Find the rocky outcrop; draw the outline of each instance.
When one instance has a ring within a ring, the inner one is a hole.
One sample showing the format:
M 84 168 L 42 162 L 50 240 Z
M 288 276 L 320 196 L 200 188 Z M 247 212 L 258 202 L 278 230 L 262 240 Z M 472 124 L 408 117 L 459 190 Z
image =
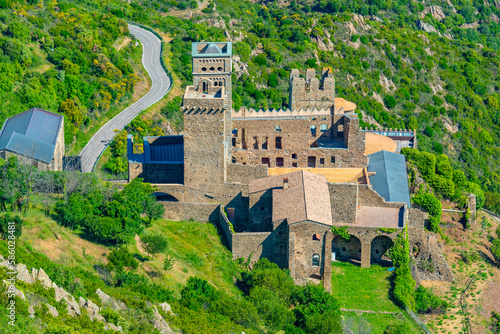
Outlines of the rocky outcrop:
M 426 8 L 421 12 L 420 17 L 423 18 L 429 13 L 431 13 L 432 17 L 440 21 L 444 19 L 446 16 L 443 12 L 440 6 L 431 6 Z
M 84 298 L 80 297 L 79 298 L 79 306 L 87 310 L 87 313 L 89 317 L 92 321 L 96 320 L 101 322 L 105 322 L 105 319 L 99 313 L 100 309 L 96 304 L 89 300 L 85 300 Z
M 174 333 L 168 324 L 159 312 L 156 306 L 153 307 L 154 311 L 153 315 L 155 319 L 154 323 L 154 327 L 158 330 L 159 330 L 161 334 L 174 334 Z
M 418 28 L 424 31 L 431 33 L 431 32 L 436 33 L 438 33 L 438 31 L 431 25 L 424 22 L 420 20 L 417 20 L 416 22 L 417 28 Z
M 347 30 L 350 34 L 354 35 L 358 33 L 354 26 L 352 22 L 349 21 L 349 22 L 344 23 L 344 25 Z
M 50 289 L 52 286 L 52 282 L 48 276 L 43 269 L 40 269 L 36 277 L 36 280 L 40 282 L 45 288 Z
M 371 29 L 371 26 L 367 24 L 362 16 L 358 14 L 354 14 L 353 17 L 353 19 L 357 24 L 359 28 L 366 31 Z
M 48 308 L 48 312 L 54 317 L 58 317 L 59 313 L 58 313 L 57 309 L 49 304 L 46 304 Z
M 467 24 L 462 24 L 460 27 L 460 28 L 465 29 L 477 29 L 479 27 L 479 23 L 478 22 L 475 22 Z
M 127 307 L 122 301 L 114 299 L 99 289 L 97 289 L 96 294 L 100 297 L 102 305 L 106 305 L 110 307 L 114 310 L 128 309 L 127 308 Z
M 28 270 L 26 265 L 18 263 L 16 267 L 17 275 L 17 280 L 21 281 L 28 284 L 33 284 L 34 282 Z

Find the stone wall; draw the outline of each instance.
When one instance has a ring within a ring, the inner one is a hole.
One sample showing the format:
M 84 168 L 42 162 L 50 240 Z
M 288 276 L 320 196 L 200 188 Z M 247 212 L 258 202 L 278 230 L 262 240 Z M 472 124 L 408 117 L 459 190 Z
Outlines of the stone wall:
M 319 278 L 323 278 L 325 272 L 331 271 L 331 226 L 308 221 L 303 221 L 289 226 L 289 233 L 293 242 L 289 246 L 289 268 L 296 284 L 304 285 L 308 283 L 309 279 L 314 277 Z M 314 265 L 313 258 L 319 256 L 319 261 L 318 265 Z M 328 280 L 323 280 L 328 288 L 330 285 Z
M 356 217 L 358 202 L 357 204 L 358 192 L 358 186 L 355 184 L 334 184 L 329 182 L 328 185 L 329 189 L 332 212 L 333 224 L 352 224 L 356 223 Z
M 293 167 L 354 168 L 367 166 L 367 159 L 364 155 L 364 145 L 365 134 L 356 128 L 359 122 L 357 118 L 347 121 L 352 129 L 344 133 L 344 115 L 318 115 L 302 117 L 234 118 L 232 122 L 233 131 L 232 144 L 232 152 L 233 162 L 256 166 L 266 163 L 267 158 L 269 162 L 269 167 Z M 328 147 L 321 146 L 324 141 Z M 312 163 L 310 157 L 316 158 Z
M 272 193 L 273 189 L 268 189 L 266 190 L 250 194 L 249 197 L 249 208 L 248 231 L 273 231 L 272 220 Z
M 237 163 L 227 164 L 227 178 L 228 182 L 238 182 L 244 184 L 249 184 L 253 180 L 266 177 L 268 176 L 267 166 L 261 165 L 255 166 L 245 165 Z
M 57 136 L 56 145 L 54 153 L 52 162 L 50 166 L 50 170 L 55 171 L 62 171 L 63 169 L 63 160 L 65 153 L 64 131 L 64 121 L 65 120 L 61 119 L 61 124 L 60 129 Z
M 290 74 L 290 104 L 292 109 L 311 108 L 324 108 L 333 107 L 335 100 L 335 80 L 331 74 L 327 75 L 323 74 L 321 81 L 316 78 L 316 71 L 313 69 L 307 69 L 306 74 L 306 78 L 300 78 L 298 69 L 293 69 Z
M 133 162 L 129 161 L 129 167 L 128 165 L 129 175 L 129 182 L 138 177 L 142 178 L 144 182 L 153 183 L 163 183 L 182 184 L 184 181 L 184 163 L 143 163 Z
M 220 204 L 216 203 L 206 203 L 186 202 L 158 201 L 165 207 L 165 212 L 163 216 L 166 220 L 181 221 L 186 221 L 192 219 L 196 221 L 203 222 L 210 222 L 217 223 L 219 220 L 218 208 Z
M 265 255 L 271 254 L 275 246 L 271 241 L 270 237 L 272 233 L 270 232 L 247 232 L 245 233 L 237 233 L 233 234 L 232 249 L 233 259 L 239 258 L 243 258 L 247 261 L 251 257 L 250 263 L 254 263 L 258 261 L 261 257 L 269 257 Z
M 233 242 L 234 230 L 231 223 L 225 214 L 222 206 L 219 206 L 218 211 L 218 217 L 219 227 L 225 238 L 230 250 L 232 251 L 233 249 Z
M 400 208 L 405 205 L 405 203 L 395 202 L 386 202 L 384 198 L 382 197 L 368 185 L 360 184 L 358 187 L 358 206 L 380 207 L 395 208 Z

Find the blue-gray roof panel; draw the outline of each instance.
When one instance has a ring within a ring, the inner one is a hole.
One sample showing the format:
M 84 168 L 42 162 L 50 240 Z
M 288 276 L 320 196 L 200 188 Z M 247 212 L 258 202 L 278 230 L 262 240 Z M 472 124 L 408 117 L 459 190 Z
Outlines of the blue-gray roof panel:
M 403 155 L 386 151 L 380 151 L 367 156 L 369 159 L 368 172 L 375 172 L 375 175 L 370 176 L 370 183 L 375 191 L 388 202 L 406 202 L 409 208 L 410 206 L 410 199 L 407 175 L 405 160 Z
M 58 135 L 61 130 L 62 120 L 62 116 L 36 108 L 33 108 L 29 110 L 12 117 L 6 120 L 0 133 L 0 150 L 6 150 L 50 164 L 52 160 Z

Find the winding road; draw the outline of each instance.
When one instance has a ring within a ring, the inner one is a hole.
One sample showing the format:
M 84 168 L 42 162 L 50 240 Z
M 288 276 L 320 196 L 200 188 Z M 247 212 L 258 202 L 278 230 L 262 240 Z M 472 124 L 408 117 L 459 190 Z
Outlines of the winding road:
M 121 130 L 130 122 L 142 111 L 160 100 L 169 90 L 172 84 L 170 79 L 160 63 L 161 49 L 161 42 L 159 38 L 151 32 L 136 26 L 128 24 L 128 27 L 131 34 L 138 38 L 143 46 L 142 62 L 151 79 L 152 83 L 151 90 L 140 99 L 125 109 L 109 121 L 97 131 L 80 153 L 81 163 L 81 170 L 83 173 L 92 172 L 101 154 L 112 140 L 116 134 L 114 129 Z

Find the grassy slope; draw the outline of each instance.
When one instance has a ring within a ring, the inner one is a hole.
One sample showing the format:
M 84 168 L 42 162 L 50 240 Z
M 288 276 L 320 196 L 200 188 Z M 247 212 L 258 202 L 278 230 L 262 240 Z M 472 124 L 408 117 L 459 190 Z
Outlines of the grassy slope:
M 346 311 L 342 312 L 346 325 L 352 329 L 356 333 L 366 332 L 367 330 L 372 333 L 384 333 L 387 326 L 392 325 L 406 324 L 412 333 L 420 333 L 418 325 L 401 310 L 391 299 L 389 294 L 391 282 L 392 273 L 387 270 L 389 268 L 376 265 L 372 265 L 371 268 L 361 268 L 350 263 L 334 262 L 332 265 L 332 294 L 338 299 L 341 308 L 352 310 L 360 310 L 380 312 L 394 312 L 390 314 L 376 313 L 377 314 Z
M 190 276 L 198 275 L 231 294 L 239 294 L 238 290 L 233 284 L 233 276 L 239 275 L 239 269 L 232 263 L 230 253 L 221 243 L 215 227 L 210 224 L 202 224 L 195 222 L 171 222 L 163 220 L 159 220 L 149 229 L 156 232 L 161 232 L 169 241 L 167 253 L 175 259 L 174 268 L 166 273 L 163 269 L 163 262 L 166 254 L 158 254 L 152 259 L 147 259 L 147 255 L 139 250 L 138 243 L 128 245 L 128 249 L 136 254 L 137 258 L 141 260 L 137 273 L 149 276 L 151 280 L 171 289 L 176 293 Z M 46 255 L 54 262 L 67 266 L 95 272 L 94 265 L 107 263 L 106 257 L 113 248 L 96 244 L 80 238 L 75 232 L 59 225 L 51 219 L 44 216 L 42 212 L 33 210 L 26 218 L 27 222 L 23 229 L 23 233 L 19 241 L 21 248 L 30 245 L 33 249 Z

